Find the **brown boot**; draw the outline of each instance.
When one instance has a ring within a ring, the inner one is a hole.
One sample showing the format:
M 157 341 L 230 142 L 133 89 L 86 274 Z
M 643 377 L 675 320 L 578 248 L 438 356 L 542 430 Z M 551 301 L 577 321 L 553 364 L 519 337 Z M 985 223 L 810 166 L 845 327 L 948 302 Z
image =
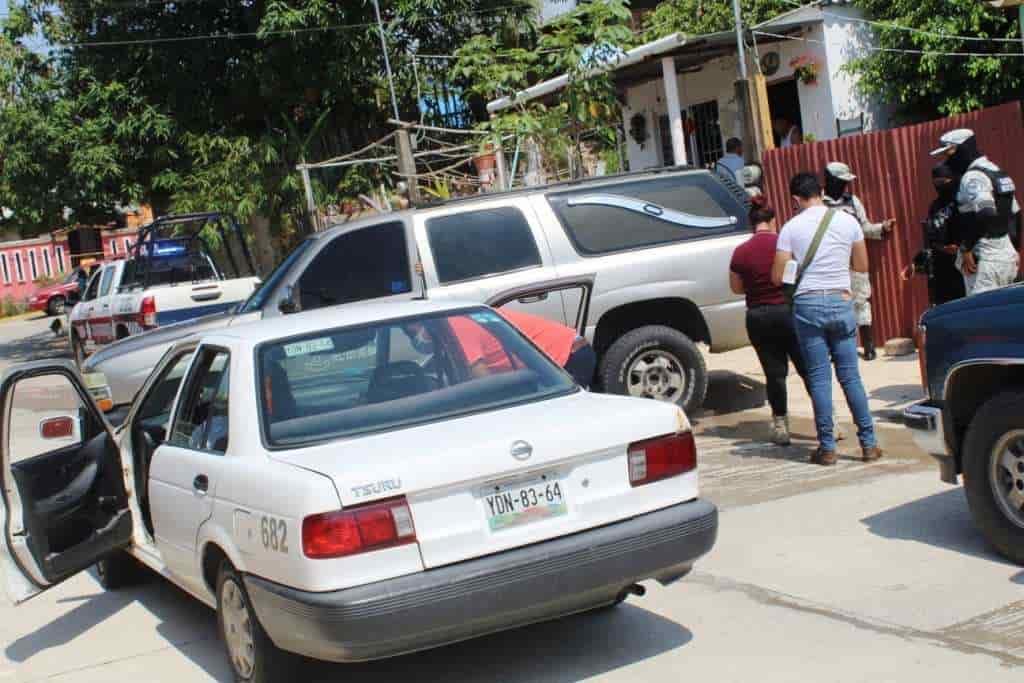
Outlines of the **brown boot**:
M 866 448 L 862 449 L 862 462 L 873 462 L 883 458 L 883 450 L 876 446 L 874 447 Z
M 832 451 L 825 451 L 820 447 L 815 450 L 810 459 L 810 463 L 825 466 L 830 466 L 835 465 L 838 459 L 836 452 Z

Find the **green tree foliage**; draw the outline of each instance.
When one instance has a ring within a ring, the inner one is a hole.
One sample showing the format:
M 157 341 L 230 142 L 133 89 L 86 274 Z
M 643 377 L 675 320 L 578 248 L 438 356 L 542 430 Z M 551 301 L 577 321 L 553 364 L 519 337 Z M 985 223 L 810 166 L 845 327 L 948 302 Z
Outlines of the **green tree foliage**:
M 511 98 L 513 105 L 479 126 L 492 133 L 491 144 L 510 134 L 528 139 L 542 146 L 551 155 L 561 156 L 571 149 L 579 169 L 581 134 L 586 131 L 595 133 L 605 145 L 615 146 L 615 127 L 622 121 L 614 83 L 604 67 L 612 65 L 635 40 L 630 25 L 629 0 L 594 0 L 580 5 L 543 27 L 535 45 L 508 44 L 500 35 L 478 35 L 457 51 L 453 73 L 465 82 L 467 91 L 484 102 L 503 97 Z M 539 102 L 517 99 L 518 93 L 535 82 L 565 74 L 569 84 L 559 92 L 556 106 L 549 107 Z M 566 131 L 571 145 L 566 144 Z
M 732 29 L 734 25 L 733 7 L 731 0 L 663 0 L 653 11 L 646 16 L 644 24 L 644 40 L 651 40 L 665 36 L 673 32 L 681 32 L 688 35 L 699 35 Z M 749 26 L 765 21 L 794 8 L 794 4 L 788 0 L 741 0 L 741 12 L 744 23 Z
M 885 51 L 878 51 L 852 64 L 852 70 L 861 75 L 861 86 L 866 93 L 900 106 L 912 117 L 960 113 L 1019 98 L 1024 87 L 1024 58 L 984 56 L 991 53 L 1021 53 L 1021 43 L 962 40 L 942 36 L 968 36 L 980 38 L 1020 38 L 1017 10 L 997 10 L 977 0 L 858 0 L 858 4 L 874 19 L 888 23 L 893 27 L 876 27 L 880 47 L 895 50 L 923 51 L 928 54 L 913 54 Z M 959 56 L 940 54 L 949 52 L 968 53 L 983 53 L 983 56 Z M 908 27 L 922 30 L 934 35 L 906 31 L 895 27 Z
M 386 121 L 392 114 L 371 0 L 267 0 L 155 2 L 110 2 L 106 0 L 11 0 L 16 7 L 6 25 L 2 71 L 4 91 L 12 94 L 0 105 L 0 133 L 4 157 L 19 159 L 18 164 L 5 163 L 0 179 L 0 205 L 16 209 L 33 190 L 43 208 L 14 210 L 21 227 L 51 230 L 63 206 L 110 208 L 114 201 L 151 200 L 159 211 L 198 208 L 228 210 L 249 221 L 261 245 L 294 221 L 304 203 L 295 164 L 346 153 L 391 131 Z M 410 120 L 419 116 L 411 57 L 412 53 L 450 54 L 476 33 L 499 35 L 510 41 L 529 30 L 533 0 L 380 0 L 402 116 Z M 55 47 L 50 56 L 34 54 L 24 46 L 34 32 L 41 32 Z M 72 203 L 58 178 L 67 169 L 83 170 L 65 182 L 83 198 Z M 327 194 L 335 189 L 321 178 L 316 191 Z M 47 135 L 26 135 L 39 128 Z

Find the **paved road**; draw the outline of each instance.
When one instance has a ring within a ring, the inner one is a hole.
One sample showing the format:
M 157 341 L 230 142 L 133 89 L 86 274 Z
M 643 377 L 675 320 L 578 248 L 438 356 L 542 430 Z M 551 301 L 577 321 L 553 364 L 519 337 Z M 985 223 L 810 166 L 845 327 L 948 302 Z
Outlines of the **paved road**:
M 704 493 L 722 507 L 719 545 L 689 578 L 669 587 L 649 586 L 648 595 L 603 614 L 583 615 L 382 662 L 346 667 L 311 664 L 307 679 L 319 682 L 416 680 L 475 681 L 761 681 L 1019 681 L 1024 670 L 1024 571 L 995 557 L 971 524 L 961 488 L 939 483 L 935 466 L 912 445 L 901 427 L 885 419 L 917 395 L 914 359 L 879 360 L 864 368 L 888 458 L 869 467 L 849 458 L 829 470 L 806 464 L 811 441 L 803 437 L 787 450 L 768 446 L 762 381 L 749 351 L 708 359 L 714 371 L 707 413 L 697 421 Z M 217 640 L 214 614 L 159 578 L 118 593 L 104 593 L 91 575 L 82 575 L 19 608 L 0 607 L 0 681 L 229 681 L 230 675 Z M 0 362 L 50 352 L 38 321 L 0 325 Z M 808 404 L 793 385 L 794 432 L 807 438 L 812 433 Z

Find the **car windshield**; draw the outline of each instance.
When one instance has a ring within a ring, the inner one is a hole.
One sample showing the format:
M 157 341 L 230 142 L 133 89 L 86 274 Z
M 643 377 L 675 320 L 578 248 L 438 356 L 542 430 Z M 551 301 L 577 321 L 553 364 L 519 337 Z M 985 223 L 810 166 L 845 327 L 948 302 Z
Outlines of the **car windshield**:
M 305 239 L 296 246 L 271 272 L 267 277 L 239 309 L 239 313 L 246 313 L 262 309 L 266 300 L 289 271 L 292 265 L 314 242 L 310 239 Z
M 492 309 L 476 308 L 463 311 L 408 318 L 360 327 L 331 330 L 260 345 L 256 351 L 265 441 L 273 447 L 304 445 L 355 434 L 392 429 L 549 398 L 577 390 L 571 378 Z
M 61 282 L 61 284 L 70 284 L 77 281 L 79 274 L 79 269 L 73 269 L 68 272 Z

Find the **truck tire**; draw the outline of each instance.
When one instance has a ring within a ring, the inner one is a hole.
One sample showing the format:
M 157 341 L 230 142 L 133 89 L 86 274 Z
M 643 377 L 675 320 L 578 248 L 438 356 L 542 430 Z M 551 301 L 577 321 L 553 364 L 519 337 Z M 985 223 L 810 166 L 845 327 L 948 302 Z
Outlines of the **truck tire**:
M 1017 564 L 1024 565 L 1024 411 L 1024 392 L 1015 391 L 998 394 L 982 405 L 971 421 L 965 438 L 962 459 L 965 490 L 969 508 L 976 524 L 990 543 L 998 552 Z
M 61 315 L 64 313 L 66 305 L 66 299 L 62 296 L 55 296 L 50 299 L 47 304 L 47 314 L 52 317 Z
M 295 670 L 300 658 L 276 647 L 262 627 L 245 589 L 243 580 L 230 562 L 224 560 L 218 573 L 217 588 L 217 613 L 219 630 L 236 682 L 241 683 L 275 683 L 279 681 L 302 680 L 302 676 Z
M 707 389 L 707 373 L 703 355 L 695 343 L 685 334 L 671 327 L 652 325 L 631 330 L 617 339 L 604 353 L 599 365 L 599 376 L 604 391 L 624 395 L 651 398 L 680 405 L 688 415 L 694 413 L 703 405 Z

